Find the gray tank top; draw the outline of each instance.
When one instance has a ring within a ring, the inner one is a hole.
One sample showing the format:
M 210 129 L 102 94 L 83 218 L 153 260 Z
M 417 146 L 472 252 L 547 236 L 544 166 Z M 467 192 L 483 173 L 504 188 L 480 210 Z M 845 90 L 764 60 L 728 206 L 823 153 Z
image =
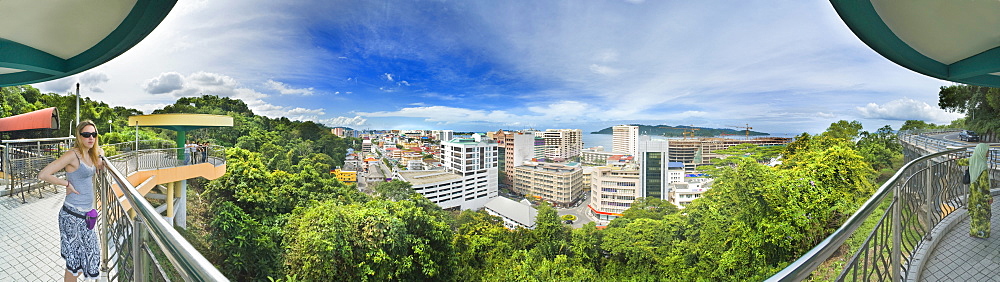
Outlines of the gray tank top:
M 72 184 L 73 188 L 81 194 L 71 193 L 65 197 L 65 203 L 66 203 L 83 210 L 89 210 L 93 208 L 92 206 L 94 197 L 93 177 L 95 173 L 95 168 L 85 164 L 79 154 L 77 154 L 79 162 L 78 169 L 72 172 L 67 172 L 66 177 L 67 181 Z

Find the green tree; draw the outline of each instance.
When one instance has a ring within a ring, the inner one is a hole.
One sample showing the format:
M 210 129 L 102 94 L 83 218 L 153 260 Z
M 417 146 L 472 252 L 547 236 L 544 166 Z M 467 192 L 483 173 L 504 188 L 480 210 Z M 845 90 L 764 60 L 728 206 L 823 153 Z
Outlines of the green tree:
M 256 219 L 231 202 L 221 201 L 213 205 L 211 211 L 214 216 L 210 223 L 209 241 L 215 250 L 225 250 L 225 252 L 211 252 L 205 254 L 219 269 L 225 276 L 237 281 L 267 281 L 265 277 L 281 275 L 282 266 L 281 229 L 277 227 L 264 225 Z
M 374 185 L 372 189 L 382 197 L 394 201 L 396 201 L 409 198 L 416 193 L 412 188 L 412 185 L 408 182 L 395 180 L 388 182 L 381 182 Z
M 849 122 L 845 120 L 841 120 L 831 124 L 829 128 L 821 135 L 831 138 L 844 139 L 849 141 L 853 141 L 858 137 L 860 132 L 863 128 L 860 122 L 854 121 Z
M 995 138 L 995 134 L 1000 131 L 1000 88 L 986 87 L 970 85 L 954 85 L 940 88 L 938 106 L 947 111 L 966 114 L 965 126 L 969 129 L 979 132 L 982 139 L 987 142 L 992 142 Z
M 317 280 L 373 281 L 396 280 L 452 280 L 455 261 L 451 242 L 453 233 L 446 223 L 408 201 L 391 201 L 375 200 L 362 205 L 358 204 L 342 205 L 335 202 L 323 202 L 313 207 L 297 210 L 287 225 L 288 245 L 286 261 L 290 274 Z

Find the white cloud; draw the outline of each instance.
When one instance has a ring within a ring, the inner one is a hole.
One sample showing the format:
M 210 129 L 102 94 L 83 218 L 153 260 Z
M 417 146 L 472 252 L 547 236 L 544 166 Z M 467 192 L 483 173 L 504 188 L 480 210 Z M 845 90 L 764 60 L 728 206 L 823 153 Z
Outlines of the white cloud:
M 856 107 L 862 117 L 867 118 L 889 120 L 921 120 L 936 123 L 946 123 L 962 117 L 962 114 L 954 113 L 950 113 L 928 104 L 928 103 L 904 97 L 881 105 L 874 103 L 870 103 L 863 107 Z
M 593 73 L 608 76 L 616 76 L 622 73 L 622 70 L 617 69 L 606 66 L 594 64 L 592 64 L 589 68 Z
M 352 117 L 354 118 L 340 116 L 340 117 L 333 118 L 319 121 L 322 123 L 329 126 L 345 126 L 345 127 L 366 125 L 367 119 L 358 116 Z
M 560 101 L 544 106 L 532 106 L 528 107 L 528 110 L 533 112 L 542 114 L 546 116 L 565 117 L 571 117 L 591 115 L 595 114 L 596 109 L 594 109 L 588 104 L 576 101 Z
M 293 120 L 314 121 L 320 121 L 325 114 L 325 110 L 321 108 L 312 109 L 302 107 L 274 105 L 263 100 L 270 96 L 250 88 L 242 87 L 236 79 L 227 75 L 205 72 L 196 72 L 187 76 L 174 72 L 167 72 L 148 80 L 144 87 L 150 94 L 170 94 L 175 97 L 183 97 L 207 95 L 213 95 L 238 99 L 243 101 L 255 114 L 271 117 L 286 117 Z M 265 85 L 274 88 L 279 82 L 269 81 L 274 83 Z
M 264 85 L 270 89 L 277 90 L 280 94 L 285 95 L 304 95 L 306 96 L 314 94 L 314 87 L 296 89 L 290 88 L 287 84 L 269 79 Z
M 385 73 L 384 76 L 386 79 L 386 80 L 390 81 L 394 81 L 392 74 L 388 73 Z
M 422 118 L 426 121 L 431 122 L 485 122 L 503 120 L 511 120 L 519 117 L 508 113 L 504 111 L 492 111 L 476 110 L 443 106 L 428 106 L 426 107 L 410 107 L 401 109 L 397 111 L 386 111 L 365 113 L 363 112 L 356 113 L 361 116 L 374 117 L 399 117 Z
M 154 94 L 163 94 L 182 89 L 184 86 L 184 78 L 178 72 L 168 72 L 166 73 L 162 73 L 156 77 L 148 80 L 143 84 L 143 88 L 147 93 Z

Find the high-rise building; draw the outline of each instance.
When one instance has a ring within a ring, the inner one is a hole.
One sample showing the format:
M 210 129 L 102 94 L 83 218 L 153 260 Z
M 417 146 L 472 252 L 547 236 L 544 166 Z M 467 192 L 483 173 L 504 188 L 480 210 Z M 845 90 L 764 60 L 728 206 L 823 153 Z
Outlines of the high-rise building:
M 618 125 L 611 128 L 613 129 L 612 152 L 628 154 L 634 156 L 637 154 L 637 143 L 639 140 L 639 126 L 627 125 Z
M 561 164 L 547 163 L 534 163 L 530 162 L 523 165 L 514 167 L 513 169 L 514 177 L 514 190 L 518 193 L 534 196 L 544 200 L 549 201 L 561 206 L 569 206 L 582 197 L 583 186 L 582 169 L 577 166 L 569 166 Z
M 567 160 L 571 158 L 579 156 L 583 148 L 582 133 L 581 129 L 547 129 L 546 131 L 540 132 L 535 132 L 536 136 L 541 137 L 544 142 L 543 148 L 544 152 L 544 158 L 559 162 Z
M 500 183 L 507 185 L 513 185 L 513 175 L 511 172 L 512 167 L 518 166 L 534 158 L 535 151 L 534 143 L 535 139 L 534 135 L 528 134 L 521 132 L 510 132 L 499 130 L 491 134 L 493 139 L 497 141 L 499 148 L 499 165 Z
M 361 149 L 363 157 L 364 153 L 372 153 L 374 152 L 372 147 L 372 141 L 368 139 L 364 139 L 362 142 L 362 147 Z
M 435 202 L 443 208 L 450 208 L 458 206 L 462 209 L 477 209 L 483 207 L 488 200 L 498 195 L 498 185 L 497 181 L 498 169 L 498 160 L 497 143 L 492 140 L 484 139 L 476 133 L 472 138 L 457 138 L 441 143 L 441 151 L 442 165 L 449 172 L 455 175 L 458 179 L 446 179 L 436 182 L 429 182 L 427 188 L 414 184 L 414 191 L 420 188 L 435 192 L 433 196 L 441 197 Z
M 726 158 L 729 155 L 720 154 L 715 152 L 734 146 L 744 144 L 753 144 L 759 146 L 777 146 L 786 144 L 792 141 L 792 138 L 776 137 L 761 137 L 763 138 L 745 139 L 711 138 L 683 139 L 674 139 L 670 141 L 669 148 L 670 154 L 667 159 L 671 162 L 683 162 L 687 172 L 694 172 L 697 166 L 712 164 L 710 160 Z
M 620 216 L 626 210 L 630 207 L 636 198 L 641 197 L 640 182 L 640 169 L 633 163 L 620 163 L 609 166 L 595 167 L 591 174 L 591 192 L 590 202 L 588 206 L 593 214 L 597 218 L 602 225 Z
M 452 130 L 440 130 L 434 132 L 434 137 L 443 142 L 444 141 L 448 141 L 453 139 L 454 137 L 454 131 Z
M 667 140 L 659 139 L 651 139 L 647 136 L 643 136 L 638 143 L 637 161 L 640 165 L 641 197 L 653 197 L 668 200 L 667 188 L 669 183 L 668 172 L 668 160 L 669 146 Z

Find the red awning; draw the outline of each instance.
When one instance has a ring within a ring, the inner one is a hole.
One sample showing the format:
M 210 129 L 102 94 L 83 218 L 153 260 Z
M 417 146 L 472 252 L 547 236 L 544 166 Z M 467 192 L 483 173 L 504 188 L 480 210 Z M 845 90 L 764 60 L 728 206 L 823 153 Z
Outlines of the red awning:
M 59 121 L 58 110 L 54 107 L 43 109 L 19 115 L 4 118 L 0 118 L 0 132 L 4 132 L 41 129 L 59 129 Z

